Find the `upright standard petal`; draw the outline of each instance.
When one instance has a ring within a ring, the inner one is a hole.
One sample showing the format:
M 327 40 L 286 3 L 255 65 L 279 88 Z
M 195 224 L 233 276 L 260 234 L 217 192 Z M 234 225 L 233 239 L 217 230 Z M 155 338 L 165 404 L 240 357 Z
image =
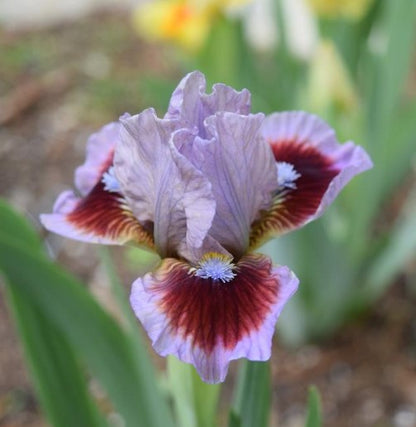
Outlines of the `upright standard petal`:
M 121 193 L 116 179 L 113 174 L 112 166 L 115 146 L 119 138 L 120 125 L 112 122 L 90 137 L 87 144 L 87 154 L 85 163 L 76 169 L 75 182 L 78 190 L 82 197 L 77 196 L 74 191 L 65 191 L 58 197 L 51 214 L 44 214 L 40 216 L 41 222 L 48 230 L 67 237 L 92 243 L 121 244 L 131 241 L 144 246 L 153 247 L 153 240 L 151 234 L 134 218 L 130 209 Z
M 146 329 L 156 351 L 163 356 L 172 354 L 185 362 L 193 364 L 204 381 L 212 383 L 220 382 L 225 379 L 230 361 L 241 357 L 262 361 L 269 359 L 271 351 L 271 343 L 276 321 L 284 305 L 297 289 L 298 280 L 287 267 L 272 268 L 270 258 L 257 254 L 244 255 L 235 266 L 229 263 L 223 267 L 230 269 L 227 274 L 222 273 L 222 281 L 208 271 L 208 275 L 201 273 L 202 267 L 193 268 L 187 263 L 169 258 L 164 260 L 160 268 L 154 274 L 148 274 L 134 282 L 130 300 L 135 313 Z M 224 261 L 224 257 L 219 255 L 219 262 Z
M 136 116 L 122 119 L 123 127 L 121 134 L 121 142 L 117 149 L 114 162 L 116 176 L 135 216 L 143 223 L 153 223 L 153 233 L 157 251 L 163 257 L 178 256 L 178 249 L 186 241 L 191 245 L 197 247 L 201 245 L 211 224 L 215 211 L 215 201 L 211 191 L 211 185 L 201 172 L 179 153 L 172 139 L 185 137 L 189 131 L 178 129 L 178 120 L 158 119 L 153 110 L 149 109 Z
M 256 248 L 268 238 L 297 228 L 319 217 L 335 198 L 344 186 L 356 175 L 372 167 L 372 163 L 367 153 L 360 147 L 350 142 L 341 145 L 337 141 L 334 130 L 327 125 L 324 121 L 313 115 L 302 112 L 273 113 L 264 120 L 262 128 L 262 134 L 271 147 L 275 158 L 278 181 L 278 185 L 274 193 L 273 204 L 271 208 L 263 212 L 261 217 L 253 225 L 250 240 L 251 249 Z
M 220 111 L 229 112 L 245 115 L 249 114 L 251 105 L 250 98 L 250 92 L 246 89 L 238 91 L 224 84 L 214 84 L 212 94 L 206 94 L 206 81 L 204 75 L 198 71 L 194 71 L 183 78 L 173 93 L 165 118 L 173 118 L 178 119 L 188 127 L 197 127 L 201 137 L 205 137 L 204 120 L 208 117 Z
M 193 152 L 186 154 L 205 175 L 209 179 L 216 202 L 216 212 L 209 235 L 217 241 L 237 259 L 246 253 L 249 243 L 250 227 L 260 211 L 269 207 L 272 199 L 272 193 L 277 184 L 274 158 L 269 146 L 260 135 L 259 130 L 264 116 L 261 114 L 244 116 L 232 113 L 218 113 L 206 120 L 207 133 L 212 139 L 206 140 L 196 139 L 192 147 Z

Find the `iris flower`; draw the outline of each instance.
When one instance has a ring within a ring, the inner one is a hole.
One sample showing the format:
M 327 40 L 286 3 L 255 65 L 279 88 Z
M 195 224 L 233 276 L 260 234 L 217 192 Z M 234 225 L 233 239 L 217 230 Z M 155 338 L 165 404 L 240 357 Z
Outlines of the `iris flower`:
M 185 362 L 193 364 L 204 381 L 213 383 L 224 381 L 231 360 L 243 357 L 261 361 L 269 359 L 276 321 L 284 305 L 297 289 L 298 279 L 286 266 L 273 266 L 269 257 L 253 252 L 268 238 L 293 230 L 320 216 L 347 182 L 355 175 L 371 167 L 371 162 L 365 151 L 351 142 L 339 145 L 333 130 L 318 117 L 302 112 L 275 113 L 268 116 L 250 113 L 250 93 L 245 89 L 239 92 L 223 84 L 214 85 L 212 93 L 205 94 L 205 77 L 199 72 L 192 72 L 184 78 L 173 93 L 166 115 L 159 119 L 152 108 L 133 116 L 126 114 L 117 122 L 106 125 L 88 140 L 86 161 L 74 173 L 77 192 L 67 191 L 59 196 L 51 214 L 43 214 L 40 218 L 47 229 L 62 235 L 84 241 L 109 244 L 135 243 L 156 251 L 161 257 L 160 267 L 133 282 L 130 300 L 134 312 L 145 328 L 157 352 L 163 356 L 172 354 Z

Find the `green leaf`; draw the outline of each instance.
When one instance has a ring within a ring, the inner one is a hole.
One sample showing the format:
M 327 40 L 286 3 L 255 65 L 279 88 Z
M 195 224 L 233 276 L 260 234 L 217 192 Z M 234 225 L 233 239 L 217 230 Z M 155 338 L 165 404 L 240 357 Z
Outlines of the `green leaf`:
M 0 199 L 0 218 L 1 230 L 12 238 L 22 243 L 36 251 L 42 251 L 42 243 L 35 231 L 26 220 L 12 209 L 5 200 Z
M 268 426 L 271 402 L 271 389 L 270 368 L 269 363 L 263 362 L 251 362 L 243 359 L 241 362 L 232 411 L 229 420 L 229 427 L 264 427 Z
M 66 339 L 35 305 L 31 304 L 27 297 L 20 289 L 9 284 L 7 287 L 8 297 L 25 351 L 25 355 L 43 408 L 53 426 L 71 427 L 76 426 L 83 427 L 106 426 L 96 406 L 88 394 L 87 387 L 83 371 Z
M 261 253 L 267 253 L 276 264 L 287 265 L 294 271 L 302 284 L 283 311 L 278 323 L 278 328 L 282 333 L 279 338 L 292 345 L 298 345 L 312 337 L 316 338 L 326 336 L 339 326 L 346 317 L 349 303 L 357 289 L 354 285 L 354 267 L 346 256 L 344 240 L 337 241 L 344 238 L 343 231 L 339 232 L 341 236 L 333 236 L 336 232 L 331 233 L 331 224 L 329 220 L 333 212 L 328 212 L 325 217 L 307 226 L 300 232 L 289 234 L 269 242 L 261 249 Z
M 372 301 L 381 295 L 394 278 L 414 256 L 416 252 L 416 188 L 415 188 L 409 198 L 404 208 L 402 213 L 396 221 L 394 227 L 390 232 L 382 249 L 372 262 L 368 270 L 368 274 L 365 286 L 363 290 L 364 296 L 366 300 Z
M 321 402 L 319 392 L 315 386 L 311 386 L 309 389 L 308 398 L 308 405 L 306 422 L 305 427 L 322 427 L 321 410 Z
M 390 122 L 401 95 L 408 72 L 409 72 L 414 44 L 416 12 L 416 0 L 400 0 L 402 1 L 386 2 L 383 3 L 385 37 L 387 37 L 387 49 L 385 54 L 379 56 L 375 70 L 377 74 L 375 77 L 372 95 L 369 99 L 370 103 L 369 111 L 372 119 L 370 123 L 374 138 L 374 144 L 379 142 L 385 130 L 389 128 Z
M 168 368 L 168 378 L 171 394 L 174 404 L 175 412 L 178 423 L 181 427 L 214 427 L 218 424 L 216 418 L 218 399 L 220 388 L 220 384 L 208 384 L 203 382 L 192 365 L 181 362 L 173 356 L 169 356 L 167 360 Z
M 88 427 L 104 425 L 104 421 L 101 417 L 97 408 L 87 392 L 87 387 L 83 372 L 70 346 L 65 338 L 37 307 L 33 305 L 24 293 L 18 288 L 13 286 L 6 281 L 6 289 L 9 303 L 15 319 L 25 352 L 25 356 L 31 372 L 36 389 L 43 407 L 52 425 L 71 427 L 75 425 Z M 15 214 L 5 201 L 0 200 L 0 222 L 9 235 L 17 241 L 24 243 L 34 251 L 42 251 L 42 246 L 40 240 L 34 231 L 23 218 Z
M 392 127 L 404 112 L 400 107 L 400 102 L 410 68 L 416 30 L 416 0 L 403 0 L 401 1 L 388 1 L 382 2 L 382 20 L 379 24 L 383 39 L 387 43 L 386 51 L 377 55 L 369 52 L 365 59 L 362 74 L 367 81 L 366 95 L 367 105 L 367 138 L 368 148 L 375 166 L 367 175 L 357 194 L 357 200 L 364 200 L 357 212 L 355 223 L 350 241 L 353 246 L 359 248 L 354 250 L 361 256 L 365 252 L 364 241 L 370 229 L 369 225 L 380 206 L 386 187 L 390 187 L 390 164 L 394 163 L 393 168 L 399 163 L 395 160 L 401 158 L 401 151 L 396 142 L 396 135 L 391 133 Z
M 386 136 L 385 155 L 386 160 L 382 169 L 378 177 L 380 180 L 380 199 L 385 198 L 394 191 L 411 169 L 415 150 L 416 118 L 416 103 L 414 99 L 409 105 L 403 106 L 400 110 L 400 114 L 396 115 L 390 127 Z
M 244 55 L 242 43 L 241 27 L 237 21 L 228 20 L 220 16 L 215 22 L 211 30 L 208 38 L 204 46 L 195 58 L 196 68 L 204 71 L 206 75 L 208 88 L 215 83 L 221 82 L 239 88 L 241 81 L 241 75 L 247 71 L 241 68 L 241 63 L 244 59 Z M 217 49 L 220 44 L 221 49 Z
M 26 245 L 26 238 L 30 241 L 32 234 L 20 232 L 21 241 L 8 234 L 10 230 L 0 230 L 0 267 L 8 282 L 30 301 L 48 319 L 65 338 L 73 350 L 96 377 L 105 390 L 116 409 L 124 419 L 126 426 L 172 426 L 172 421 L 166 404 L 157 388 L 154 372 L 144 348 L 139 358 L 130 339 L 110 315 L 101 308 L 81 284 L 50 261 L 39 251 L 35 250 L 33 245 Z M 15 229 L 22 223 L 22 219 L 16 217 L 11 228 Z

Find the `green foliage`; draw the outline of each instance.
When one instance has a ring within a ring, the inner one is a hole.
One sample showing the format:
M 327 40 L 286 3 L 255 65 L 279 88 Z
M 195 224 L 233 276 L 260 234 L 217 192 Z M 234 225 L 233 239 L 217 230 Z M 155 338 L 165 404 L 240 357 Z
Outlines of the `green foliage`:
M 313 386 L 309 387 L 308 400 L 307 415 L 305 427 L 322 427 L 321 410 L 321 401 L 319 393 L 317 388 Z
M 385 225 L 382 234 L 373 225 L 383 219 L 383 210 L 411 170 L 414 153 L 416 126 L 416 102 L 408 96 L 406 84 L 411 66 L 416 32 L 416 0 L 391 1 L 379 0 L 361 20 L 323 19 L 319 21 L 321 39 L 334 43 L 349 81 L 347 84 L 355 103 L 344 106 L 334 96 L 333 100 L 311 99 L 327 93 L 327 87 L 317 87 L 313 77 L 314 59 L 307 61 L 296 58 L 291 51 L 287 30 L 288 23 L 285 19 L 281 2 L 276 3 L 276 18 L 279 28 L 279 46 L 270 52 L 256 52 L 241 35 L 242 28 L 237 22 L 223 20 L 215 26 L 206 47 L 196 59 L 196 67 L 201 66 L 209 82 L 223 81 L 239 88 L 246 87 L 252 92 L 253 110 L 267 112 L 291 109 L 308 109 L 326 119 L 337 131 L 340 141 L 351 139 L 366 148 L 375 164 L 373 169 L 358 177 L 345 189 L 322 219 L 295 233 L 282 237 L 263 248 L 277 264 L 285 264 L 295 271 L 301 282 L 300 289 L 285 309 L 279 324 L 284 339 L 293 344 L 328 335 L 359 310 L 365 309 L 375 301 L 414 255 L 413 234 L 409 232 L 413 224 L 399 213 L 391 224 Z M 219 55 L 214 49 L 221 37 L 224 48 Z
M 9 300 L 18 316 L 36 315 L 40 320 L 38 325 L 28 326 L 23 332 L 29 359 L 36 363 L 42 354 L 60 373 L 57 378 L 51 378 L 43 365 L 36 366 L 35 375 L 38 379 L 39 389 L 43 388 L 43 403 L 51 420 L 56 426 L 83 425 L 99 425 L 92 405 L 86 397 L 85 381 L 79 368 L 81 361 L 106 391 L 115 409 L 123 418 L 128 426 L 168 426 L 172 424 L 168 409 L 156 385 L 155 375 L 147 355 L 142 346 L 139 353 L 137 345 L 133 345 L 131 336 L 127 335 L 121 328 L 95 301 L 81 284 L 50 261 L 40 249 L 33 232 L 23 219 L 12 212 L 4 202 L 0 206 L 1 222 L 5 221 L 10 226 L 0 231 L 0 268 L 6 280 L 6 284 L 13 297 Z M 85 414 L 85 424 L 79 424 L 78 413 L 75 409 L 58 412 L 51 408 L 59 398 L 63 406 L 79 403 L 81 414 Z M 48 328 L 45 336 L 35 343 L 27 333 L 41 333 L 39 327 L 44 325 Z M 62 400 L 67 398 L 65 384 L 75 393 L 80 393 L 80 397 L 72 402 Z M 22 314 L 22 308 L 33 307 L 33 313 L 29 312 Z M 64 362 L 68 363 L 69 372 L 61 368 Z M 45 342 L 48 335 L 55 339 L 50 343 Z M 20 323 L 27 321 L 26 317 L 18 319 Z M 56 393 L 58 387 L 66 392 Z M 69 346 L 72 351 L 64 352 Z M 74 353 L 80 360 L 74 360 Z M 39 348 L 40 342 L 46 345 Z
M 412 218 L 415 207 L 410 199 L 404 215 L 398 212 L 390 224 L 384 222 L 382 234 L 373 225 L 383 220 L 385 207 L 390 205 L 404 178 L 411 172 L 416 133 L 415 102 L 406 92 L 406 84 L 410 69 L 416 31 L 416 0 L 405 0 L 396 2 L 379 1 L 361 22 L 338 21 L 321 23 L 321 33 L 335 43 L 348 70 L 359 101 L 355 110 L 343 111 L 331 108 L 316 112 L 325 118 L 343 138 L 352 139 L 367 149 L 374 163 L 374 168 L 349 184 L 323 218 L 301 230 L 272 242 L 263 249 L 279 264 L 287 264 L 296 272 L 301 282 L 300 289 L 285 310 L 279 324 L 284 339 L 293 345 L 331 333 L 352 315 L 372 304 L 381 294 L 414 255 L 414 238 Z M 287 84 L 294 99 L 299 92 L 299 79 Z M 301 95 L 295 108 L 304 109 L 309 101 Z M 286 105 L 276 102 L 272 109 L 281 110 Z M 314 88 L 314 94 L 319 95 L 319 88 Z M 252 88 L 254 95 L 258 91 Z
M 250 362 L 243 360 L 240 367 L 238 380 L 235 392 L 233 404 L 229 420 L 229 427 L 265 427 L 268 425 L 271 405 L 271 382 L 270 367 L 268 363 L 262 362 Z
M 81 368 L 72 349 L 65 337 L 60 333 L 55 324 L 48 319 L 37 306 L 33 305 L 22 289 L 10 285 L 7 289 L 8 296 L 24 347 L 26 355 L 42 405 L 53 425 L 70 427 L 74 425 L 89 427 L 105 425 L 103 420 L 99 415 L 96 405 L 88 395 L 86 381 Z M 17 216 L 1 201 L 0 206 L 0 221 L 9 235 L 14 237 L 15 241 L 33 251 L 41 252 L 41 242 L 27 223 Z
M 217 407 L 220 388 L 220 384 L 208 384 L 203 382 L 192 365 L 186 364 L 181 362 L 173 356 L 169 356 L 167 360 L 168 365 L 167 369 L 169 390 L 173 401 L 176 416 L 177 424 L 182 427 L 213 427 L 217 426 Z

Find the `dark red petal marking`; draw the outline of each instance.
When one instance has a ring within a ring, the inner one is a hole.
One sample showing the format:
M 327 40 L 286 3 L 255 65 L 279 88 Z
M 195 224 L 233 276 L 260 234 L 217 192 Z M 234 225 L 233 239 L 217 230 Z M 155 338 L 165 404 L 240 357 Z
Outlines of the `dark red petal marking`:
M 281 194 L 275 197 L 271 208 L 262 214 L 261 218 L 252 224 L 252 233 L 250 239 L 250 247 L 256 247 L 271 233 L 281 234 L 302 225 L 315 215 L 331 181 L 339 174 L 340 170 L 334 166 L 334 161 L 309 144 L 295 141 L 284 141 L 276 143 L 271 142 L 271 147 L 277 162 L 286 162 L 293 165 L 294 169 L 301 175 L 295 182 L 296 188 L 286 190 Z
M 117 241 L 124 242 L 130 240 L 134 241 L 138 243 L 153 247 L 153 239 L 150 233 L 145 230 L 133 215 L 130 209 L 125 205 L 125 201 L 123 197 L 120 193 L 106 191 L 101 179 L 86 197 L 81 199 L 74 211 L 67 215 L 67 221 L 82 232 L 108 238 Z
M 238 342 L 251 333 L 257 331 L 262 325 L 278 298 L 279 284 L 276 278 L 271 275 L 271 261 L 267 257 L 256 254 L 251 254 L 243 257 L 238 263 L 236 269 L 237 274 L 234 279 L 226 283 L 198 277 L 191 273 L 189 264 L 172 259 L 165 259 L 163 265 L 155 274 L 151 292 L 159 294 L 160 301 L 159 305 L 161 310 L 167 318 L 171 328 L 185 339 L 191 337 L 193 345 L 197 346 L 208 354 L 212 353 L 217 345 L 221 345 L 228 350 L 232 350 Z
M 109 154 L 106 161 L 101 165 L 100 170 L 99 177 L 100 175 L 100 181 L 105 172 L 107 172 L 109 168 L 113 165 L 114 155 L 114 149 L 112 149 L 109 153 Z

